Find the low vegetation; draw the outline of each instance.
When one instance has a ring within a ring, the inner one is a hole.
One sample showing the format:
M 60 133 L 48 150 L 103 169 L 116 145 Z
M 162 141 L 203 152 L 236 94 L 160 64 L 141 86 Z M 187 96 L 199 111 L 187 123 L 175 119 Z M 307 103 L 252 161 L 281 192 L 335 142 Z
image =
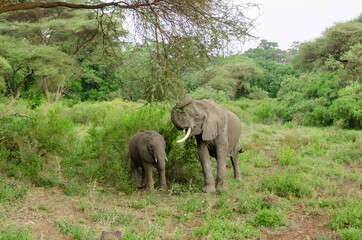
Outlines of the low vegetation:
M 150 106 L 118 100 L 99 103 L 82 103 L 69 107 L 66 103 L 43 104 L 33 111 L 20 101 L 5 102 L 0 105 L 2 114 L 0 128 L 1 139 L 0 160 L 1 177 L 0 200 L 3 207 L 0 211 L 0 239 L 38 239 L 44 230 L 29 223 L 23 226 L 16 211 L 34 212 L 44 219 L 49 218 L 47 228 L 53 229 L 52 235 L 56 240 L 69 236 L 73 239 L 98 239 L 102 230 L 110 231 L 121 230 L 125 239 L 199 239 L 252 239 L 294 231 L 296 224 L 307 235 L 307 229 L 303 229 L 303 223 L 323 216 L 323 221 L 319 223 L 320 239 L 334 239 L 337 233 L 341 239 L 357 239 L 361 232 L 361 177 L 362 133 L 357 130 L 343 130 L 339 124 L 328 128 L 313 128 L 300 126 L 295 122 L 282 124 L 277 120 L 270 120 L 269 125 L 258 117 L 260 105 L 270 104 L 269 100 L 244 100 L 220 103 L 238 115 L 244 126 L 239 145 L 245 150 L 239 157 L 243 182 L 234 181 L 231 164 L 228 160 L 226 191 L 215 194 L 205 194 L 200 191 L 203 181 L 194 140 L 178 145 L 175 140 L 183 133 L 177 131 L 170 121 L 170 110 L 172 106 L 167 104 Z M 145 193 L 136 189 L 129 173 L 127 146 L 129 137 L 142 128 L 156 130 L 163 134 L 167 143 L 167 178 L 169 189 L 166 193 Z M 40 189 L 50 196 L 55 192 L 62 201 L 70 204 L 54 219 L 54 214 L 59 207 L 56 199 L 46 201 L 32 195 Z M 73 215 L 66 212 L 68 207 L 72 209 Z

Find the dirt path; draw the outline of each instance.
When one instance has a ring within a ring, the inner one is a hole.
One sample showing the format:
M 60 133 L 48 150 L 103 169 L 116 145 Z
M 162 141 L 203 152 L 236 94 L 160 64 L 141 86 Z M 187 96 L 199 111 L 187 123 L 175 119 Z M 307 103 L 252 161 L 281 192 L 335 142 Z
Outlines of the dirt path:
M 65 238 L 58 227 L 55 225 L 55 221 L 60 221 L 63 219 L 86 219 L 84 213 L 79 208 L 79 200 L 75 197 L 66 196 L 63 191 L 57 188 L 48 189 L 40 188 L 32 188 L 22 203 L 11 209 L 11 214 L 7 219 L 20 227 L 27 226 L 31 226 L 33 232 L 36 238 L 45 240 L 50 239 L 72 239 L 70 238 Z

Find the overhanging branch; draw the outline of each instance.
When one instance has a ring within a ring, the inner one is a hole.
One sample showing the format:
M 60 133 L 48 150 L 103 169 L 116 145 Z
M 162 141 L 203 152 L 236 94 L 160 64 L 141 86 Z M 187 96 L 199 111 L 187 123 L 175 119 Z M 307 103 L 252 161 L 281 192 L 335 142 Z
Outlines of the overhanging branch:
M 116 7 L 123 9 L 133 9 L 150 5 L 146 2 L 140 2 L 132 4 L 128 4 L 127 2 L 122 1 L 118 1 L 116 2 L 110 2 L 99 4 L 94 5 L 82 4 L 78 4 L 63 2 L 28 2 L 8 5 L 4 4 L 0 4 L 0 14 L 2 13 L 14 11 L 24 10 L 28 10 L 38 8 L 47 8 L 64 7 L 76 9 L 100 9 L 111 6 Z M 160 0 L 156 0 L 152 2 L 149 4 L 153 5 L 157 4 Z

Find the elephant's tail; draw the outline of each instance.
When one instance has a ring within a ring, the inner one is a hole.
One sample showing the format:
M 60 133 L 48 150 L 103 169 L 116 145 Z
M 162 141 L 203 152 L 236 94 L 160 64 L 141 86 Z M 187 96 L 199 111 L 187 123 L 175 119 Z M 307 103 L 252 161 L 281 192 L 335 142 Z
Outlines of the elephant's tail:
M 244 151 L 241 147 L 238 152 L 239 153 L 243 153 Z

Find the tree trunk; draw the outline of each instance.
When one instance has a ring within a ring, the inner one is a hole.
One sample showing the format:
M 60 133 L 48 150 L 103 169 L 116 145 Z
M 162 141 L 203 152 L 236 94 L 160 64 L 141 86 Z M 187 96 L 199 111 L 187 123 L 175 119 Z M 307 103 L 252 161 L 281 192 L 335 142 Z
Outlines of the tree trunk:
M 16 94 L 14 98 L 16 100 L 18 100 L 19 99 L 21 94 L 20 93 L 17 89 Z
M 48 86 L 47 82 L 46 77 L 41 77 L 42 86 L 43 86 L 44 93 L 46 96 L 47 102 L 49 103 L 51 102 L 50 95 L 48 88 Z
M 57 90 L 55 94 L 55 102 L 57 103 L 61 96 L 64 91 L 64 88 L 65 90 L 64 84 L 59 84 L 57 88 Z

